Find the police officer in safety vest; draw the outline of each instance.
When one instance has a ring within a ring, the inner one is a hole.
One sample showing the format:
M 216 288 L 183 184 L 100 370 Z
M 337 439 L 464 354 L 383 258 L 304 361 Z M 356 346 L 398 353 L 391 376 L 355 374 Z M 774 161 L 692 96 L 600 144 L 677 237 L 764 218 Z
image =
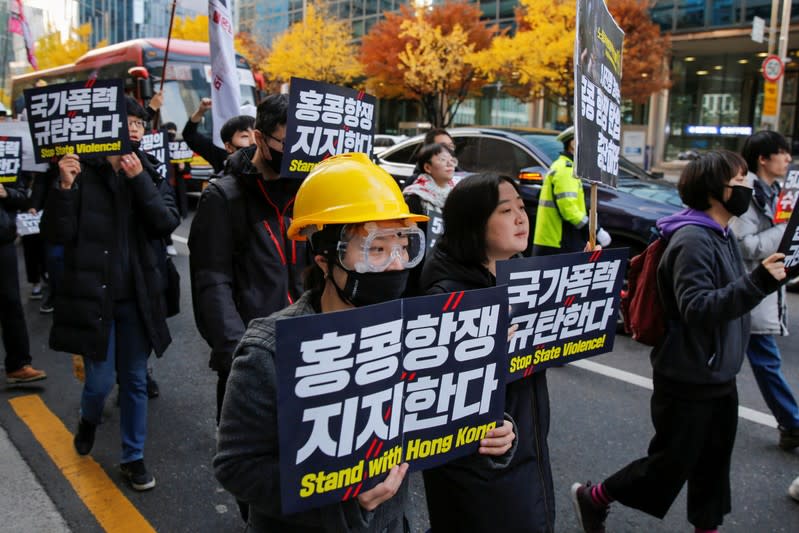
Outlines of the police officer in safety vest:
M 533 254 L 538 256 L 582 251 L 586 249 L 589 236 L 589 223 L 582 181 L 574 175 L 574 155 L 575 147 L 574 128 L 572 125 L 557 136 L 557 140 L 563 143 L 564 150 L 552 164 L 542 186 L 535 223 Z M 610 245 L 610 236 L 604 229 L 597 229 L 597 240 L 603 246 Z

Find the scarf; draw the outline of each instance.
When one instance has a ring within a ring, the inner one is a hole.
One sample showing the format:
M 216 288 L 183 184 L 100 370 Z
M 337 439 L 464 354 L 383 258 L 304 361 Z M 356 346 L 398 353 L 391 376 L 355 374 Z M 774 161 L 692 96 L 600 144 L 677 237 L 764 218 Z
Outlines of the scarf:
M 403 195 L 415 195 L 419 197 L 423 203 L 429 204 L 439 210 L 442 210 L 447 197 L 454 186 L 454 182 L 450 180 L 442 187 L 438 185 L 432 177 L 422 172 L 414 182 L 406 187 L 403 191 Z

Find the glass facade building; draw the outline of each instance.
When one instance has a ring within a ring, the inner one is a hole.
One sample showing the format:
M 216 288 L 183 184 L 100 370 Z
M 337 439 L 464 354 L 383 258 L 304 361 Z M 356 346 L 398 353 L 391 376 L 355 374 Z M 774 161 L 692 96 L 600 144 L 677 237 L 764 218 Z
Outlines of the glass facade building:
M 666 160 L 678 158 L 681 152 L 723 148 L 739 151 L 747 134 L 760 129 L 764 81 L 761 71 L 762 60 L 767 54 L 768 36 L 762 44 L 751 40 L 752 19 L 757 16 L 766 20 L 767 32 L 771 13 L 771 0 L 682 0 L 656 2 L 651 11 L 652 19 L 672 36 L 671 80 L 673 84 L 669 92 L 665 129 L 664 156 Z M 799 124 L 797 120 L 797 86 L 799 82 L 799 1 L 793 1 L 787 55 L 790 60 L 786 65 L 784 84 L 778 128 L 794 145 L 794 152 L 799 151 Z
M 100 41 L 105 39 L 109 45 L 132 39 L 144 37 L 166 37 L 169 29 L 169 19 L 171 8 L 171 0 L 78 0 L 78 19 L 80 24 L 91 22 L 93 29 L 91 44 L 94 48 Z M 179 7 L 177 15 L 182 14 Z

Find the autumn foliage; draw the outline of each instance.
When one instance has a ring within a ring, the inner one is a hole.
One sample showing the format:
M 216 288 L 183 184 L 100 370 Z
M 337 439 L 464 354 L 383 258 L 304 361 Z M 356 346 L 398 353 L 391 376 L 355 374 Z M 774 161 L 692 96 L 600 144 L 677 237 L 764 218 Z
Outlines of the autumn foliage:
M 92 23 L 86 23 L 76 28 L 71 28 L 67 39 L 63 40 L 60 31 L 53 27 L 49 28 L 48 33 L 36 40 L 35 47 L 39 69 L 46 69 L 72 63 L 92 49 L 90 42 L 92 31 Z M 97 47 L 107 46 L 107 42 L 103 40 L 97 44 Z
M 671 87 L 667 66 L 671 50 L 670 37 L 662 35 L 659 26 L 652 22 L 648 12 L 648 2 L 644 0 L 608 0 L 608 8 L 625 34 L 623 56 L 622 97 L 637 103 L 645 103 L 653 93 Z
M 272 80 L 287 81 L 294 76 L 346 86 L 363 73 L 357 60 L 355 50 L 351 43 L 352 37 L 350 24 L 346 21 L 338 20 L 327 12 L 326 6 L 322 3 L 308 3 L 305 13 L 305 20 L 292 25 L 286 32 L 275 38 L 264 70 Z
M 404 98 L 420 100 L 430 122 L 437 126 L 448 126 L 460 103 L 470 94 L 478 94 L 486 80 L 476 78 L 474 68 L 466 59 L 473 52 L 488 48 L 497 29 L 480 20 L 481 12 L 478 4 L 461 1 L 448 1 L 417 12 L 404 4 L 399 12 L 385 13 L 385 19 L 374 25 L 362 41 L 360 60 L 367 78 L 366 87 L 368 92 L 384 98 Z

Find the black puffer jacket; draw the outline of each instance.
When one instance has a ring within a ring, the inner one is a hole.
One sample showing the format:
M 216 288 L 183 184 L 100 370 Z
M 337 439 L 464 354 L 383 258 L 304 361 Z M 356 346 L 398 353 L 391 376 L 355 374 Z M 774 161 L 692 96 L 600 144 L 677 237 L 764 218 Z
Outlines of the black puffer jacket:
M 195 318 L 199 331 L 212 349 L 210 367 L 216 370 L 230 369 L 232 354 L 243 335 L 247 325 L 252 319 L 266 317 L 295 301 L 302 293 L 302 271 L 308 263 L 304 243 L 289 240 L 286 233 L 291 221 L 293 201 L 301 181 L 290 179 L 265 180 L 250 162 L 255 150 L 255 146 L 239 150 L 228 159 L 225 176 L 213 181 L 203 193 L 191 227 L 189 239 L 192 293 Z
M 28 200 L 18 180 L 15 182 L 7 182 L 2 184 L 7 194 L 6 198 L 0 198 L 0 245 L 7 244 L 16 240 L 16 216 L 17 212 L 27 209 L 28 205 Z
M 500 470 L 489 469 L 486 463 L 476 462 L 467 457 L 424 472 L 424 479 L 432 530 L 436 533 L 449 532 L 550 532 L 554 530 L 555 508 L 553 485 L 547 442 L 549 426 L 549 401 L 545 371 L 507 385 L 504 411 L 516 421 L 517 447 L 509 466 Z M 452 258 L 438 244 L 425 263 L 419 285 L 429 294 L 433 294 L 490 287 L 496 285 L 496 278 L 480 265 L 465 265 Z
M 160 357 L 172 341 L 166 323 L 163 296 L 165 286 L 163 240 L 178 226 L 180 221 L 170 188 L 159 176 L 145 156 L 139 153 L 145 171 L 129 179 L 121 171 L 117 174 L 103 157 L 81 160 L 82 169 L 71 189 L 63 191 L 58 184 L 49 192 L 41 225 L 48 242 L 65 245 L 63 282 L 57 296 L 50 345 L 54 350 L 80 354 L 95 360 L 105 360 L 116 299 L 129 298 L 136 301 L 147 335 L 156 354 Z

